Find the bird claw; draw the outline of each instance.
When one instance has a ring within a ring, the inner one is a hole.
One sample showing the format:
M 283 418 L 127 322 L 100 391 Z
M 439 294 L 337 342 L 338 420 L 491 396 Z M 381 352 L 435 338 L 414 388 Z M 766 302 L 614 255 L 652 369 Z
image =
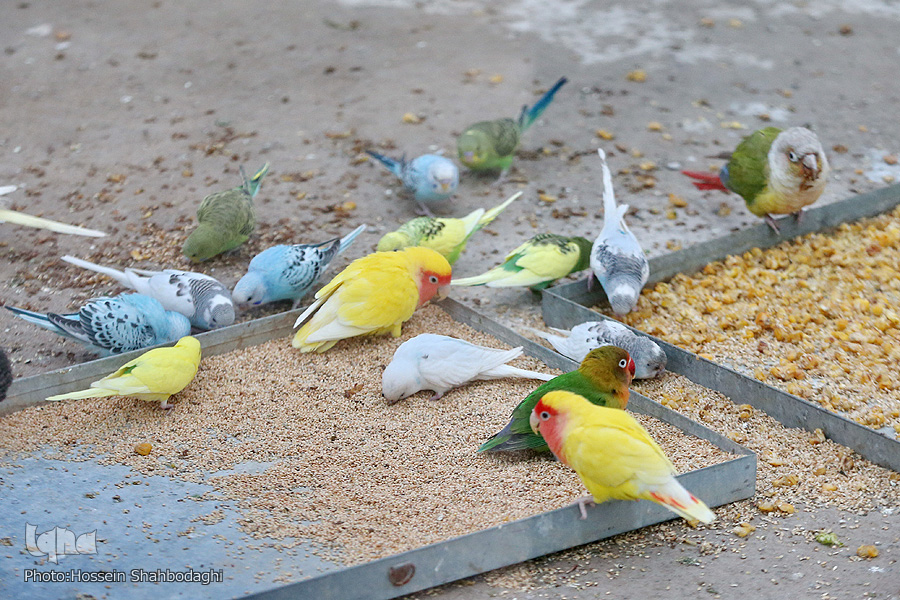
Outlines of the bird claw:
M 764 218 L 765 222 L 772 228 L 775 233 L 780 235 L 780 230 L 776 223 L 774 219 L 770 214 L 766 214 Z
M 444 393 L 440 393 L 436 392 L 428 399 L 431 401 L 435 401 L 439 400 L 443 397 Z
M 574 504 L 578 506 L 580 514 L 580 520 L 587 520 L 587 510 L 586 510 L 588 506 L 593 506 L 596 504 L 592 496 L 586 496 L 576 500 Z
M 419 209 L 415 212 L 420 216 L 424 216 L 433 218 L 435 216 L 433 212 L 424 204 L 422 202 L 418 202 Z

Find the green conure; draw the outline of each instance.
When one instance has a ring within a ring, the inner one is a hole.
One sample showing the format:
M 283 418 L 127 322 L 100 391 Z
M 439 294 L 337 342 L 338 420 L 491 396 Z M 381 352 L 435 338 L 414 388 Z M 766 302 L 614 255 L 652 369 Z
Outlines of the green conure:
M 567 79 L 563 77 L 530 108 L 526 105 L 522 109 L 518 119 L 506 118 L 489 121 L 482 121 L 468 127 L 458 139 L 458 154 L 461 162 L 473 171 L 490 171 L 501 170 L 504 174 L 510 167 L 522 135 L 540 116 L 549 105 L 557 91 L 566 83 Z
M 478 448 L 478 452 L 495 451 L 509 451 L 529 449 L 542 452 L 550 450 L 542 436 L 533 432 L 530 423 L 531 414 L 540 399 L 550 391 L 565 390 L 582 396 L 598 406 L 621 409 L 626 407 L 630 392 L 629 387 L 635 372 L 635 364 L 628 352 L 618 347 L 609 345 L 594 349 L 589 352 L 577 370 L 561 375 L 543 384 L 525 398 L 513 411 L 509 423 Z
M 528 287 L 535 291 L 544 289 L 560 278 L 588 268 L 590 264 L 591 242 L 581 237 L 569 237 L 548 233 L 542 233 L 536 235 L 507 255 L 503 263 L 480 275 L 452 280 L 450 285 L 463 286 L 512 287 Z
M 241 167 L 242 185 L 229 190 L 213 193 L 205 197 L 197 212 L 198 226 L 187 238 L 182 249 L 183 254 L 194 262 L 200 262 L 238 247 L 248 239 L 255 226 L 255 218 L 253 200 L 269 167 L 268 162 L 249 180 Z

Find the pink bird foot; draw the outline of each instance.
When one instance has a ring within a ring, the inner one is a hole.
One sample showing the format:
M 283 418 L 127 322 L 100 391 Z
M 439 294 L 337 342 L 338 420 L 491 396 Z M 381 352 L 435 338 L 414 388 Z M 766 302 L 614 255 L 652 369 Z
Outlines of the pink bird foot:
M 586 496 L 576 500 L 574 504 L 578 506 L 580 514 L 580 520 L 587 520 L 587 507 L 592 506 L 596 504 L 592 496 Z
M 780 230 L 776 223 L 774 219 L 770 214 L 766 214 L 764 218 L 765 222 L 769 225 L 776 234 L 780 235 Z

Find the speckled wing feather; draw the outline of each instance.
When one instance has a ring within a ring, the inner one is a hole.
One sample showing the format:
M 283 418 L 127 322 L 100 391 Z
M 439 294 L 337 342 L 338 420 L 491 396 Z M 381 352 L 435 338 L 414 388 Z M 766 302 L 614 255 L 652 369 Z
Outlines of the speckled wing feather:
M 255 226 L 255 214 L 251 195 L 242 188 L 236 188 L 229 190 L 218 192 L 208 195 L 203 201 L 197 212 L 198 221 L 212 226 L 219 231 L 238 234 L 246 239 L 250 236 Z
M 144 314 L 135 307 L 112 298 L 98 298 L 88 303 L 77 313 L 69 315 L 60 315 L 53 313 L 46 315 L 49 321 L 75 338 L 111 353 L 116 354 L 142 348 L 157 343 L 154 329 Z
M 340 245 L 340 239 L 336 238 L 319 245 L 295 245 L 288 248 L 285 259 L 287 264 L 278 277 L 292 289 L 297 290 L 306 289 L 312 286 L 337 253 Z
M 512 155 L 519 143 L 520 139 L 520 129 L 516 122 L 510 118 L 504 118 L 491 121 L 484 121 L 474 124 L 469 128 L 484 131 L 492 140 L 495 152 L 501 157 Z

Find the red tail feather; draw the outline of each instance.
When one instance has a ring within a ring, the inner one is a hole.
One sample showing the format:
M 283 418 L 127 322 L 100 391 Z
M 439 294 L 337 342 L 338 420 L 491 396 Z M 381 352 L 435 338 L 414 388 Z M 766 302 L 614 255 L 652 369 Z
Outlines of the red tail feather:
M 729 191 L 723 184 L 718 174 L 712 174 L 714 173 L 683 170 L 682 174 L 697 180 L 692 182 L 699 190 L 714 190 Z

